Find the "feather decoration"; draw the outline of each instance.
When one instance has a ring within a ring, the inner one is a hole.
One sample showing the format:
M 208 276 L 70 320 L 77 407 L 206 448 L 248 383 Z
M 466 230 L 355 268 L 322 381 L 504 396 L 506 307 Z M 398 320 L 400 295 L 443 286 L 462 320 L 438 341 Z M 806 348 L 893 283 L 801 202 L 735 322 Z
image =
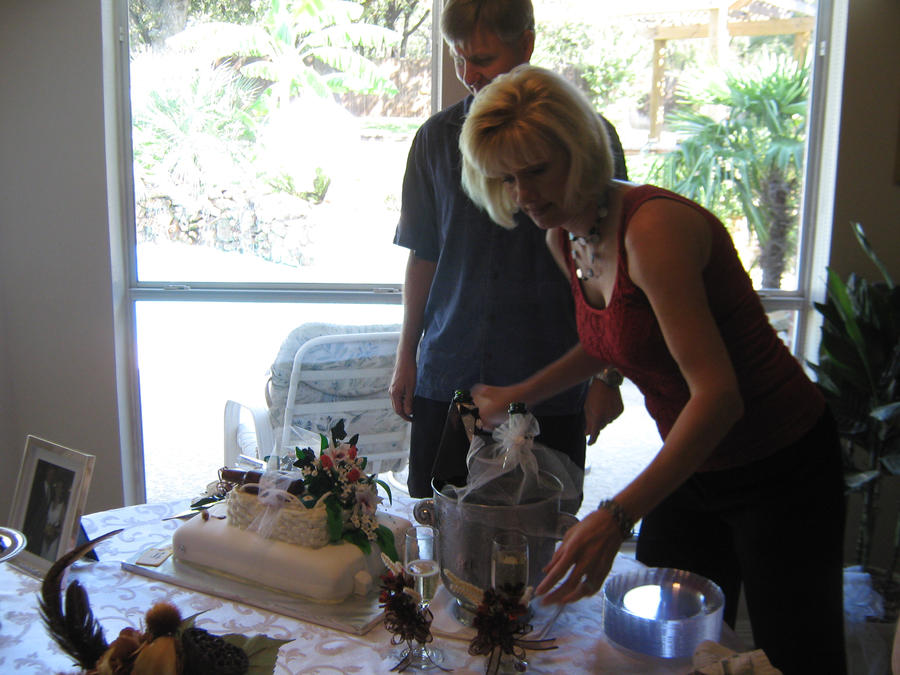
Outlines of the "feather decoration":
M 66 589 L 64 612 L 61 596 L 61 585 L 63 574 L 70 565 L 93 549 L 96 545 L 122 531 L 120 529 L 108 533 L 72 550 L 65 554 L 51 566 L 44 578 L 39 599 L 40 614 L 49 634 L 64 652 L 73 658 L 80 667 L 87 670 L 92 668 L 108 647 L 102 627 L 92 613 L 86 592 L 76 579 Z

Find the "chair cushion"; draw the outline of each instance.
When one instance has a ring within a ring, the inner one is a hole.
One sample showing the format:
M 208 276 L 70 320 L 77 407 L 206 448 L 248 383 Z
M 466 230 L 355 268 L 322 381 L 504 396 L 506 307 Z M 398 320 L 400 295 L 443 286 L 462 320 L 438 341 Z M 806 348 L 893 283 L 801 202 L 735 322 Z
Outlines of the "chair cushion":
M 273 428 L 281 428 L 294 358 L 301 346 L 316 336 L 399 331 L 399 324 L 360 325 L 356 326 L 324 323 L 307 323 L 296 328 L 285 338 L 271 367 L 265 393 Z M 392 368 L 395 360 L 395 350 L 364 342 L 360 343 L 336 343 L 319 345 L 308 351 L 303 362 L 303 370 L 318 371 L 356 367 Z M 383 376 L 328 380 L 298 384 L 295 403 L 329 402 L 369 397 L 374 393 L 386 390 L 390 380 L 390 373 Z M 366 431 L 388 431 L 403 421 L 394 414 L 390 425 L 386 419 L 377 423 L 370 420 L 366 429 L 358 429 L 353 420 L 345 420 L 345 428 L 361 435 Z M 309 429 L 308 420 L 299 421 L 296 417 L 293 424 Z M 314 430 L 328 432 L 318 428 L 327 422 L 320 421 Z

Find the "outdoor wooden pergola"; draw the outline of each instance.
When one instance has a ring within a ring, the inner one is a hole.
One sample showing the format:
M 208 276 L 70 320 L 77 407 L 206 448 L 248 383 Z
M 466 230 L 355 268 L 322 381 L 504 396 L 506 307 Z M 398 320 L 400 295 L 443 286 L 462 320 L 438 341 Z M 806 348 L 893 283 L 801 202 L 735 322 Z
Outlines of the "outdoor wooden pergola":
M 794 53 L 799 60 L 805 54 L 815 27 L 816 4 L 801 0 L 643 0 L 638 8 L 623 8 L 612 12 L 623 16 L 638 17 L 647 25 L 647 35 L 653 42 L 653 61 L 650 100 L 650 139 L 658 139 L 662 128 L 666 62 L 665 57 L 667 44 L 670 40 L 707 39 L 713 60 L 720 63 L 727 53 L 729 40 L 734 36 L 762 36 L 792 34 L 794 38 Z

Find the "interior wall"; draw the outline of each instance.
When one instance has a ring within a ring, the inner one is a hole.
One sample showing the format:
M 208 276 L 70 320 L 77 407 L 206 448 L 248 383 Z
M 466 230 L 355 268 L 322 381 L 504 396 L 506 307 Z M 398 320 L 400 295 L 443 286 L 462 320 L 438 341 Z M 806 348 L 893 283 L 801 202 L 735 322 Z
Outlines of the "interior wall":
M 3 332 L 5 381 L 10 392 L 8 404 L 0 412 L 5 441 L 0 449 L 0 512 L 4 521 L 9 510 L 26 434 L 33 434 L 97 456 L 87 507 L 89 511 L 123 505 L 123 494 L 116 392 L 102 75 L 101 0 L 4 0 L 0 25 L 0 80 L 3 84 L 4 104 L 0 109 L 0 235 L 0 285 L 3 289 Z
M 0 459 L 4 466 L 9 466 L 6 461 L 7 456 L 6 449 L 13 447 L 12 432 L 10 426 L 12 417 L 11 412 L 12 401 L 11 380 L 7 365 L 9 359 L 5 326 L 7 313 L 5 309 L 5 285 L 0 275 Z M 0 483 L 0 522 L 5 522 L 11 503 L 11 495 L 7 494 L 6 483 Z M 0 204 L 0 270 L 2 270 L 2 251 L 5 245 L 5 222 L 2 204 Z M 14 472 L 11 466 L 5 473 Z
M 0 293 L 0 459 L 5 469 L 0 477 L 0 514 L 8 514 L 25 435 L 34 433 L 97 455 L 97 469 L 88 503 L 89 511 L 124 504 L 116 377 L 112 273 L 108 201 L 103 99 L 102 12 L 113 0 L 4 0 L 0 28 L 0 73 L 5 103 L 0 109 Z M 849 9 L 838 178 L 834 197 L 835 231 L 830 263 L 843 275 L 853 270 L 868 273 L 869 268 L 844 223 L 858 218 L 896 277 L 900 280 L 900 188 L 893 183 L 892 170 L 900 120 L 900 42 L 900 4 L 895 0 L 853 0 Z
M 858 245 L 849 225 L 852 220 L 862 224 L 872 245 L 896 282 L 900 282 L 900 187 L 894 173 L 900 142 L 900 4 L 895 0 L 852 0 L 849 7 L 838 157 L 830 264 L 844 279 L 853 271 L 872 280 L 880 280 L 880 274 Z M 900 479 L 892 477 L 883 482 L 871 564 L 885 568 L 890 561 L 895 522 L 900 516 Z M 848 564 L 854 561 L 856 537 L 860 511 L 860 495 L 853 495 L 849 504 L 845 557 Z
M 857 244 L 849 226 L 850 221 L 860 221 L 877 253 L 887 265 L 896 281 L 900 281 L 900 185 L 895 178 L 900 128 L 900 3 L 896 0 L 851 0 L 848 18 L 836 189 L 834 207 L 834 220 L 830 263 L 844 278 L 852 271 L 876 280 L 878 272 Z

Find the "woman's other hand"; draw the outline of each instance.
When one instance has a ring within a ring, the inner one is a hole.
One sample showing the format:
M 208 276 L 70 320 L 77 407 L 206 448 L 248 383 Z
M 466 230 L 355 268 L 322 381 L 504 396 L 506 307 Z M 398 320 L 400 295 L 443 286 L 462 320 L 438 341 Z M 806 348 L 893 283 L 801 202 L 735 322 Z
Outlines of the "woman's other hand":
M 620 416 L 624 409 L 620 388 L 608 385 L 595 378 L 589 388 L 584 404 L 585 420 L 585 433 L 588 437 L 587 444 L 592 446 L 597 439 L 599 431 Z
M 623 540 L 619 528 L 611 514 L 605 510 L 596 510 L 568 530 L 550 561 L 544 568 L 546 575 L 536 589 L 536 595 L 544 595 L 543 604 L 558 603 L 570 603 L 594 594 L 600 589 L 611 568 Z

